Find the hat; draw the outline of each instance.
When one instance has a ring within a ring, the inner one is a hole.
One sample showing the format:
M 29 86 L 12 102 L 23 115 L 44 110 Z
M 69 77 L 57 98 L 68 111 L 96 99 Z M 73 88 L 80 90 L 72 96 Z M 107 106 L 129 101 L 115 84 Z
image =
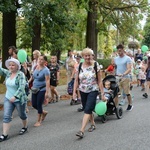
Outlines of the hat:
M 141 62 L 140 58 L 139 60 L 138 58 L 137 62 Z
M 22 69 L 21 68 L 20 62 L 16 59 L 14 58 L 12 58 L 5 61 L 5 65 L 8 69 L 9 67 L 9 63 L 12 62 L 13 62 L 18 65 L 18 70 Z

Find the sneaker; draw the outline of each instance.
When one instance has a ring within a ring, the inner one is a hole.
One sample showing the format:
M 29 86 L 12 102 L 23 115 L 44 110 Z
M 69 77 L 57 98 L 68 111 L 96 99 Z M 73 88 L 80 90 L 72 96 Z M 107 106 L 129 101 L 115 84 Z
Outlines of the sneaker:
M 8 135 L 3 135 L 3 133 L 0 137 L 0 142 L 2 142 L 8 139 Z
M 121 94 L 118 94 L 118 97 L 121 97 Z
M 148 97 L 147 93 L 144 93 L 143 96 L 144 98 L 148 98 Z
M 76 105 L 81 104 L 81 100 L 79 99 L 78 99 L 73 103 Z
M 119 104 L 121 106 L 125 105 L 125 99 L 122 99 Z
M 78 112 L 82 112 L 83 111 L 83 107 L 81 107 L 77 109 Z
M 130 111 L 134 108 L 133 107 L 132 105 L 128 105 L 127 109 L 125 110 Z

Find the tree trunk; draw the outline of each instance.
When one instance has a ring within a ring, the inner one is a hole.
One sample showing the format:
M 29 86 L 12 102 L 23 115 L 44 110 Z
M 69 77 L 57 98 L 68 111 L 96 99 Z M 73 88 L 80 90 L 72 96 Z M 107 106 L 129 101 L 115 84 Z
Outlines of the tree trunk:
M 12 11 L 8 13 L 3 13 L 2 29 L 2 63 L 4 68 L 5 66 L 5 60 L 8 59 L 9 54 L 8 53 L 8 47 L 14 45 L 12 46 L 16 46 L 16 12 L 14 11 Z
M 98 34 L 96 26 L 97 24 L 97 1 L 95 0 L 90 0 L 89 3 L 89 9 L 87 17 L 87 24 L 86 39 L 86 47 L 87 47 L 91 48 L 94 52 L 95 56 L 96 59 L 97 57 L 97 38 Z
M 41 37 L 40 39 L 41 31 L 41 24 L 39 20 L 40 20 L 40 17 L 35 17 L 34 23 L 35 21 L 35 23 L 33 27 L 33 31 L 32 44 L 32 52 L 37 49 L 38 50 L 40 50 L 40 43 Z
M 58 56 L 57 57 L 57 60 L 58 64 L 61 56 L 61 50 L 52 50 L 51 52 L 51 56 L 54 55 Z

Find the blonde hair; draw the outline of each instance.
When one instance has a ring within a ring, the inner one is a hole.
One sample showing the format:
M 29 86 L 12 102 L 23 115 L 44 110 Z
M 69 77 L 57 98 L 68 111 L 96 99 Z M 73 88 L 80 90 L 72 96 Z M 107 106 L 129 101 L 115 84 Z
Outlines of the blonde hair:
M 41 54 L 39 50 L 34 50 L 33 53 L 36 54 L 37 54 L 38 58 Z
M 83 51 L 81 53 L 82 56 L 86 55 L 84 54 L 94 55 L 94 54 L 93 50 L 89 48 L 87 48 L 83 49 Z

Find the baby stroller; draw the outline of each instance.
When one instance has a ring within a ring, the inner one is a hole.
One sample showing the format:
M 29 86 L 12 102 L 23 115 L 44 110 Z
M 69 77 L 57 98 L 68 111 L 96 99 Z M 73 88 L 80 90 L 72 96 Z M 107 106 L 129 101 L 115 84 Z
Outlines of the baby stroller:
M 101 115 L 102 121 L 104 124 L 107 120 L 106 116 L 107 117 L 109 115 L 116 114 L 116 117 L 119 119 L 121 119 L 123 115 L 123 111 L 122 107 L 118 106 L 120 107 L 116 107 L 115 102 L 114 104 L 114 99 L 118 93 L 119 92 L 119 88 L 116 80 L 116 77 L 112 75 L 110 75 L 106 76 L 103 80 L 103 85 L 105 82 L 106 81 L 110 81 L 110 88 L 112 91 L 110 94 L 110 96 L 107 102 L 107 109 L 106 113 L 102 116 Z

